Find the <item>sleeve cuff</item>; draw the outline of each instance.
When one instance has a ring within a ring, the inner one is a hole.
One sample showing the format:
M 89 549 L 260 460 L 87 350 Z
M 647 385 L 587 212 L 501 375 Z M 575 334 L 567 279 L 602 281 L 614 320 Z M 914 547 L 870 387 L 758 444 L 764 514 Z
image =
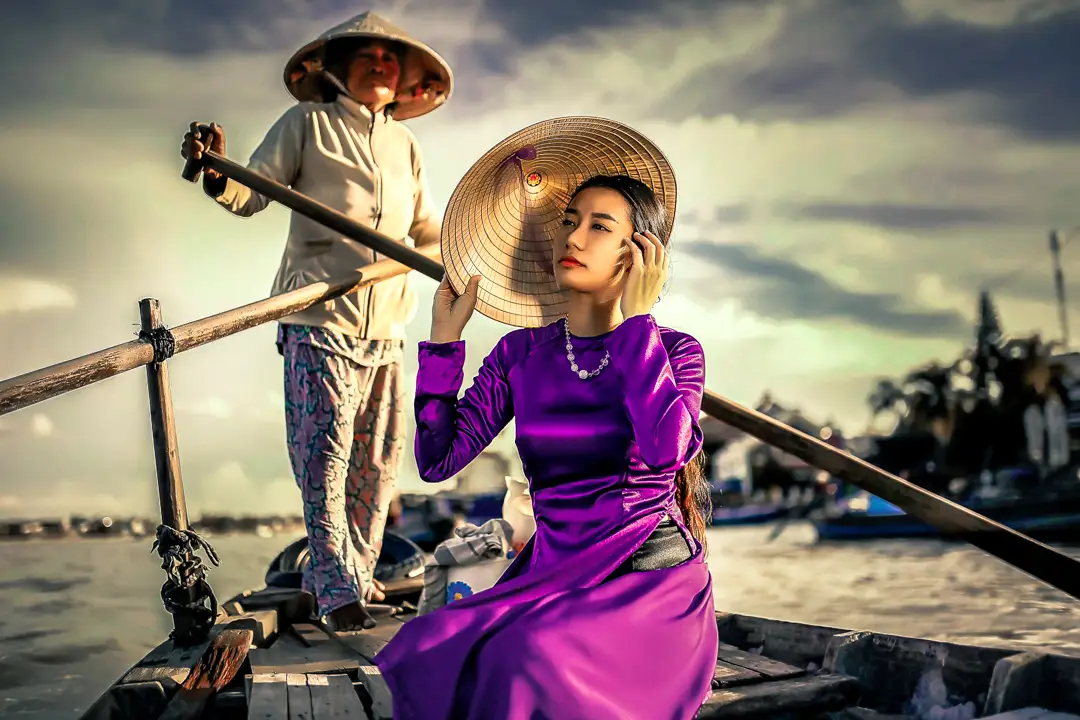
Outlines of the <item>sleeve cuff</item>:
M 418 357 L 417 394 L 457 396 L 463 382 L 463 370 L 465 358 L 465 342 L 460 340 L 446 343 L 438 343 L 423 341 L 419 343 Z

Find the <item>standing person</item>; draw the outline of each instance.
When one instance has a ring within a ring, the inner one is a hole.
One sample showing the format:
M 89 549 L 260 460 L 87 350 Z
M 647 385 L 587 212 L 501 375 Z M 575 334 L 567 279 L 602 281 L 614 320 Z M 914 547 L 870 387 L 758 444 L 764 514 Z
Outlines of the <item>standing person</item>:
M 366 629 L 375 625 L 364 605 L 379 593 L 373 577 L 405 440 L 402 352 L 406 324 L 414 317 L 417 303 L 406 274 L 311 307 L 281 320 L 276 343 L 283 358 L 287 441 L 292 467 L 302 494 L 311 558 L 304 571 L 304 587 L 315 595 L 320 613 L 338 630 Z M 427 114 L 445 102 L 452 90 L 452 72 L 440 55 L 373 13 L 363 13 L 329 30 L 297 51 L 285 66 L 285 85 L 298 102 L 276 121 L 251 157 L 248 167 L 414 248 L 439 242 L 440 223 L 432 208 L 419 143 L 400 120 Z M 286 246 L 272 291 L 273 295 L 357 270 L 379 258 L 373 251 L 293 211 Z M 250 216 L 268 206 L 268 198 L 206 169 L 203 190 L 222 207 L 237 216 Z M 208 139 L 194 122 L 183 143 L 182 156 L 198 158 L 206 148 L 225 155 L 225 133 L 213 124 Z
M 702 346 L 690 335 L 658 325 L 650 313 L 665 283 L 675 204 L 675 178 L 660 151 L 629 127 L 594 118 L 561 118 L 524 129 L 492 150 L 471 169 L 451 198 L 441 240 L 447 275 L 435 296 L 430 340 L 420 344 L 415 408 L 417 429 L 415 452 L 421 477 L 430 483 L 448 479 L 475 458 L 513 418 L 517 445 L 530 486 L 537 528 L 532 537 L 495 586 L 407 622 L 375 659 L 390 688 L 397 720 L 644 720 L 693 718 L 710 693 L 718 645 L 710 572 L 705 562 L 705 514 L 710 492 L 701 465 L 702 432 L 698 420 L 706 375 Z M 491 317 L 522 327 L 504 336 L 485 360 L 471 387 L 458 399 L 466 350 L 461 334 L 475 307 Z

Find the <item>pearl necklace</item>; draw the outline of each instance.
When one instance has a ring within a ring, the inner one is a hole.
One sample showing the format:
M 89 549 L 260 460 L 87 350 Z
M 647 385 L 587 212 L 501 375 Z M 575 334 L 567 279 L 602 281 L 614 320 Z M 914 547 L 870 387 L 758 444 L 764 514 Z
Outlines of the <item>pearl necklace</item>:
M 572 371 L 576 373 L 581 380 L 585 380 L 597 376 L 608 365 L 610 358 L 609 352 L 605 351 L 605 355 L 596 369 L 590 372 L 578 367 L 573 350 L 569 328 L 568 319 L 564 319 L 564 325 L 566 342 L 567 358 L 569 360 Z

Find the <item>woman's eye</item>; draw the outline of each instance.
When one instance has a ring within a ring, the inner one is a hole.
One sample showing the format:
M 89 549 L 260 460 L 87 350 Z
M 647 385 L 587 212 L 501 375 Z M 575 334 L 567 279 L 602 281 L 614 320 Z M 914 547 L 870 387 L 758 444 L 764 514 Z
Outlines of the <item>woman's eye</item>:
M 568 219 L 564 219 L 562 222 L 563 227 L 564 226 L 569 226 L 573 225 L 573 221 L 572 221 Z
M 595 224 L 591 227 L 595 230 L 606 232 L 610 232 L 608 228 L 600 224 Z

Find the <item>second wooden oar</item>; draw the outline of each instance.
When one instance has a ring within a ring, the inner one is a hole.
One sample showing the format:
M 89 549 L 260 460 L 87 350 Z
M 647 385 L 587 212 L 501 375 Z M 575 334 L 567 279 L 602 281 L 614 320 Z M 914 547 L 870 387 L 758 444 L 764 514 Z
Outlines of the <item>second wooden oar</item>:
M 703 412 L 840 479 L 886 500 L 910 515 L 936 528 L 946 537 L 964 540 L 1022 571 L 1080 600 L 1080 561 L 971 510 L 902 479 L 763 414 L 735 403 L 707 390 L 702 403 Z

